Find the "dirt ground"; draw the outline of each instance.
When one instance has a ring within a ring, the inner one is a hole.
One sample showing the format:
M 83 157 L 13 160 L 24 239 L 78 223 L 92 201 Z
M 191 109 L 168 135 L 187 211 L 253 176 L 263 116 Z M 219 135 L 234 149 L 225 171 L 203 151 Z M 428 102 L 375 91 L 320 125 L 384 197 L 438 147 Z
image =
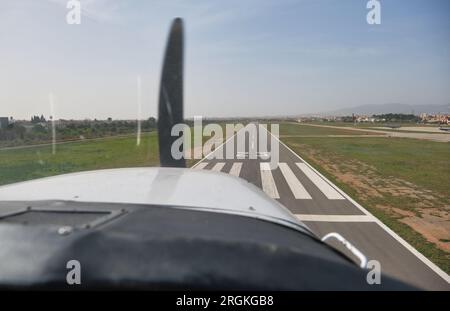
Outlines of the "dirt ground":
M 356 160 L 337 161 L 319 154 L 318 152 L 305 147 L 303 149 L 307 156 L 316 162 L 341 182 L 350 186 L 357 192 L 359 200 L 364 205 L 365 202 L 372 202 L 378 208 L 407 225 L 420 234 L 427 240 L 446 252 L 450 252 L 450 198 L 447 198 L 440 194 L 428 189 L 424 189 L 407 181 L 393 177 L 383 177 L 377 172 L 375 168 Z

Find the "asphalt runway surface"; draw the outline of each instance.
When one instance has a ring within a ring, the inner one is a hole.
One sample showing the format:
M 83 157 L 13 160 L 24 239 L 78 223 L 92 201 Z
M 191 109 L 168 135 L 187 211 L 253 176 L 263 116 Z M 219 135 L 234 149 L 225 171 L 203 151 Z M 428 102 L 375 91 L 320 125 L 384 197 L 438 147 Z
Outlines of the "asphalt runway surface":
M 254 124 L 246 127 L 239 133 L 246 137 L 245 148 L 238 150 L 237 145 L 238 140 L 236 135 L 229 139 L 208 156 L 194 165 L 192 169 L 200 169 L 211 170 L 234 175 L 244 179 L 262 189 L 268 195 L 281 203 L 294 214 L 314 232 L 317 236 L 321 237 L 330 232 L 336 232 L 340 234 L 366 255 L 368 260 L 376 260 L 380 262 L 382 273 L 399 279 L 415 286 L 428 290 L 450 290 L 450 280 L 449 276 L 420 253 L 312 167 L 270 133 Z M 267 135 L 268 151 L 271 147 L 270 141 L 279 142 L 279 156 L 278 167 L 272 170 L 269 164 L 270 160 L 266 158 L 267 154 L 264 150 L 258 150 L 258 135 Z M 344 246 L 337 242 L 329 242 L 334 246 L 358 261 Z M 234 155 L 232 159 L 226 159 L 227 149 L 229 153 Z

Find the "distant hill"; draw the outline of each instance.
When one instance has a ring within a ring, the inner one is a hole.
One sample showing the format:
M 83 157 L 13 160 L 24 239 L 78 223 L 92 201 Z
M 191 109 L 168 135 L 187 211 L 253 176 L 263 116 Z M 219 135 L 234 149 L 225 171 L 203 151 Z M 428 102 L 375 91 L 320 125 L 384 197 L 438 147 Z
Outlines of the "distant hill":
M 400 113 L 409 114 L 413 113 L 417 115 L 423 113 L 433 114 L 442 113 L 449 113 L 449 104 L 439 105 L 413 105 L 394 103 L 389 104 L 369 105 L 363 105 L 350 108 L 345 108 L 327 112 L 317 113 L 320 115 L 335 115 L 340 116 L 347 115 L 351 115 L 352 113 L 364 115 L 382 114 L 391 113 Z

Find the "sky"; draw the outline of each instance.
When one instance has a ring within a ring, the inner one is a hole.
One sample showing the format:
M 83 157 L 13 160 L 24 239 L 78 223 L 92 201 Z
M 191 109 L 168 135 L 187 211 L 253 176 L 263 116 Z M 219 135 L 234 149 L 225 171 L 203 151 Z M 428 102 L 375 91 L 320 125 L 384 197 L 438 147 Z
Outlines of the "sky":
M 182 16 L 185 23 L 185 116 L 225 117 L 273 116 L 313 113 L 369 104 L 401 103 L 414 105 L 450 103 L 450 0 L 381 0 L 381 25 L 369 25 L 366 20 L 368 0 L 177 0 L 81 0 L 82 10 L 81 25 L 70 25 L 66 23 L 67 0 L 0 0 L 0 116 L 12 116 L 16 119 L 28 119 L 33 115 L 50 115 L 49 93 L 53 93 L 55 118 L 73 119 L 96 118 L 137 119 L 137 81 L 140 76 L 142 87 L 142 118 L 156 116 L 162 60 L 171 19 Z

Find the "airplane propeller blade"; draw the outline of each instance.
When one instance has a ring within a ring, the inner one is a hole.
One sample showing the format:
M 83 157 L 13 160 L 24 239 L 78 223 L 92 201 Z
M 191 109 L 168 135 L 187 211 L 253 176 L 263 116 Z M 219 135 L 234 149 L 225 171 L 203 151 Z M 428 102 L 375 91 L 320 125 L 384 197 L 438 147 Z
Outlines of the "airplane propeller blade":
M 158 114 L 158 133 L 159 143 L 160 163 L 162 167 L 186 167 L 185 158 L 178 159 L 174 159 L 171 152 L 172 143 L 179 137 L 171 136 L 171 130 L 174 125 L 183 122 L 183 22 L 181 18 L 176 18 L 172 23 L 169 36 L 166 47 L 163 65 L 160 88 Z

